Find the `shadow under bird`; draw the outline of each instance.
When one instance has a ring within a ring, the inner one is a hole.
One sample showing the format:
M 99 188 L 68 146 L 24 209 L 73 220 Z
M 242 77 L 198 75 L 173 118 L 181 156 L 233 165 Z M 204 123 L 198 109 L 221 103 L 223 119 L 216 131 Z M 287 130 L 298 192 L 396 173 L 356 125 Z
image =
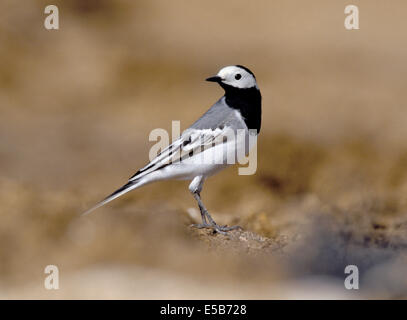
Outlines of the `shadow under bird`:
M 192 180 L 188 188 L 198 203 L 203 223 L 192 225 L 198 228 L 210 228 L 219 233 L 225 234 L 230 231 L 241 227 L 238 226 L 221 226 L 215 222 L 203 204 L 200 195 L 205 179 L 231 164 L 224 160 L 232 154 L 241 152 L 248 153 L 248 147 L 247 142 L 248 138 L 252 133 L 256 138 L 260 131 L 261 123 L 261 94 L 254 75 L 248 68 L 238 65 L 223 67 L 216 75 L 205 80 L 218 83 L 224 89 L 225 93 L 215 104 L 194 123 L 182 133 L 180 137 L 169 146 L 161 151 L 153 160 L 134 174 L 125 185 L 114 192 L 92 208 L 83 214 L 87 214 L 130 191 L 136 189 L 153 182 L 172 179 L 185 180 Z M 235 134 L 230 138 L 230 132 L 236 133 L 237 131 L 244 132 L 243 139 L 239 139 L 239 134 Z M 228 136 L 226 140 L 218 137 Z M 213 159 L 206 162 L 201 159 Z

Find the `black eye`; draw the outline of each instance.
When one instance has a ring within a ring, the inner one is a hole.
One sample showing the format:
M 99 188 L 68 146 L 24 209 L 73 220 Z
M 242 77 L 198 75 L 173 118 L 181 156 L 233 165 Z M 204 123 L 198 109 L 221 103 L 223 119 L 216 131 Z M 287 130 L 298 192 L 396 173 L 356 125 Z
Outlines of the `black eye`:
M 235 79 L 237 80 L 241 79 L 242 75 L 241 77 L 241 73 L 240 75 L 239 73 L 235 75 Z

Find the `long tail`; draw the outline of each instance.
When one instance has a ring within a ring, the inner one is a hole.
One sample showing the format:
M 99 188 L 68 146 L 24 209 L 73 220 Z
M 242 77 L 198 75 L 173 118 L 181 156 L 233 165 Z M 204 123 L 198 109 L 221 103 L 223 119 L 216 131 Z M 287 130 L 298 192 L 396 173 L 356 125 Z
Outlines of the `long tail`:
M 138 180 L 134 181 L 130 181 L 126 184 L 117 190 L 100 202 L 82 214 L 82 216 L 88 215 L 90 213 L 100 207 L 121 196 L 130 191 L 143 185 L 145 184 Z

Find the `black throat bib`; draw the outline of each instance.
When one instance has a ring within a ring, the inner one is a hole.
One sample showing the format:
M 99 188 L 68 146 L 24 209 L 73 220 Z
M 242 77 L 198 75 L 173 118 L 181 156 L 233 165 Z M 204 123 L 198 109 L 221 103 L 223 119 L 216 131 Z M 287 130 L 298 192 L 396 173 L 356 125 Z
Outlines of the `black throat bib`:
M 221 85 L 225 91 L 225 96 L 226 102 L 228 106 L 234 109 L 239 110 L 246 124 L 249 129 L 256 129 L 258 134 L 260 132 L 261 124 L 261 116 L 262 112 L 261 105 L 261 94 L 257 87 L 245 88 L 243 89 L 234 87 L 221 83 Z

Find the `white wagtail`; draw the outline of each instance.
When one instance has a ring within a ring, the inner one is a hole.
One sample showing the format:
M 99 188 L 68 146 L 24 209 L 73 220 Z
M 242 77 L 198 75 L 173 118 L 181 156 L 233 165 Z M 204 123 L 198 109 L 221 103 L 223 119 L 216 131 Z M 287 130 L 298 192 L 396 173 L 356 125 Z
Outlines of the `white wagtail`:
M 230 227 L 218 225 L 213 219 L 203 204 L 200 195 L 205 179 L 223 169 L 230 163 L 225 163 L 225 158 L 232 153 L 234 154 L 244 147 L 247 155 L 247 136 L 253 132 L 256 137 L 259 132 L 261 125 L 261 94 L 257 85 L 255 75 L 247 68 L 240 65 L 223 67 L 216 75 L 205 80 L 218 83 L 224 89 L 225 93 L 210 109 L 169 146 L 160 152 L 157 157 L 131 177 L 128 182 L 85 213 L 86 214 L 130 191 L 150 183 L 162 180 L 174 179 L 185 180 L 192 180 L 189 189 L 198 203 L 203 223 L 194 225 L 199 228 L 211 228 L 216 232 L 223 233 L 241 227 L 237 226 Z M 244 142 L 238 139 L 230 139 L 226 141 L 222 138 L 221 143 L 214 143 L 228 131 L 235 132 L 239 130 L 245 132 Z M 202 161 L 202 154 L 207 159 L 216 159 L 208 162 Z

